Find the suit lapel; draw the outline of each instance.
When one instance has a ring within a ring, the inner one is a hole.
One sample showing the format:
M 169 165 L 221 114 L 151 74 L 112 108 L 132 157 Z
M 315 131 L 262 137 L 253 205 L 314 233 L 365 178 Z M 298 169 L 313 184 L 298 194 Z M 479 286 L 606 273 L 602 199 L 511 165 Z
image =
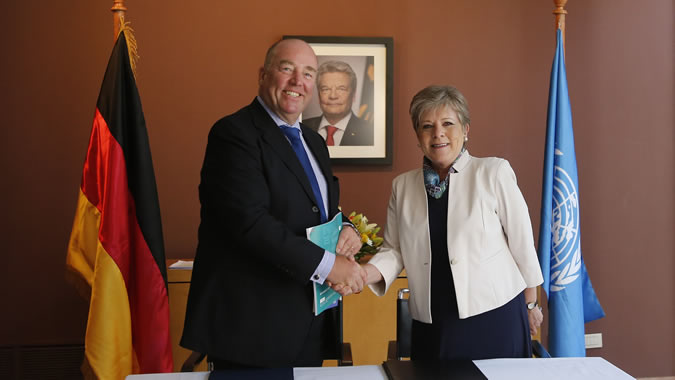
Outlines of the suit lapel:
M 340 145 L 358 145 L 354 142 L 358 140 L 357 131 L 355 127 L 355 121 L 356 115 L 352 113 L 351 117 L 345 129 Z
M 262 138 L 275 152 L 283 163 L 287 166 L 289 170 L 301 184 L 308 197 L 312 199 L 317 203 L 306 174 L 295 152 L 281 130 L 268 115 L 266 110 L 260 104 L 256 98 L 251 105 L 254 124 L 261 134 Z

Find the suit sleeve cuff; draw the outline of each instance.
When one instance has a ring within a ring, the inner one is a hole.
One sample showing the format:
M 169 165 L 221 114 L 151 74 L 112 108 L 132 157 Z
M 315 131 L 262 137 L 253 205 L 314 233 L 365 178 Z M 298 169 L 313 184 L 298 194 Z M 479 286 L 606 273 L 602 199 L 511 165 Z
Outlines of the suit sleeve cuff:
M 312 275 L 310 280 L 319 284 L 323 284 L 333 267 L 335 262 L 335 254 L 329 252 L 324 250 L 324 254 L 322 259 L 315 271 Z

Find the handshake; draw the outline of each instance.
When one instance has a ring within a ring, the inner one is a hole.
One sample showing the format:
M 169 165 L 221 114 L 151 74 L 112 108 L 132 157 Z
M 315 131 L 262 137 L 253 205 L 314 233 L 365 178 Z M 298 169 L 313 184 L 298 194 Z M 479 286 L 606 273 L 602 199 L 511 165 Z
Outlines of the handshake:
M 379 272 L 373 265 L 369 264 L 361 266 L 351 257 L 336 255 L 336 259 L 333 268 L 327 277 L 326 283 L 334 290 L 343 296 L 360 293 L 363 289 L 365 285 L 376 282 L 381 276 Z
M 334 265 L 327 277 L 326 282 L 330 287 L 341 295 L 345 296 L 353 293 L 357 294 L 361 292 L 366 285 L 378 282 L 382 280 L 382 276 L 377 268 L 371 264 L 360 265 L 355 261 L 354 256 L 359 250 L 361 246 L 361 238 L 358 232 L 355 232 L 355 228 L 343 228 L 338 239 L 336 250 L 336 257 Z

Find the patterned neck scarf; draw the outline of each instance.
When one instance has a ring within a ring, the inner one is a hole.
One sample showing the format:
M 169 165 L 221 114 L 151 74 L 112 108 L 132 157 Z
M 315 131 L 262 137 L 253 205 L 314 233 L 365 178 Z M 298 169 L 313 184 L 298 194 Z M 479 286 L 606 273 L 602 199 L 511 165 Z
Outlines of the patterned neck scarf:
M 462 149 L 457 157 L 450 166 L 444 180 L 442 182 L 439 175 L 433 167 L 431 161 L 425 156 L 423 159 L 423 170 L 424 182 L 427 193 L 434 198 L 437 199 L 441 198 L 446 190 L 449 182 L 449 174 L 456 171 L 453 166 L 466 150 L 463 147 Z

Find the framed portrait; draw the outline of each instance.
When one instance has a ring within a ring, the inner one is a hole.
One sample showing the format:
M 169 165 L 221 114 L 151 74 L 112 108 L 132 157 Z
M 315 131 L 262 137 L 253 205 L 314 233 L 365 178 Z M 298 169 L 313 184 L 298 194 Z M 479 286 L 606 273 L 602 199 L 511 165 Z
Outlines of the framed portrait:
M 316 131 L 326 140 L 332 163 L 353 165 L 392 164 L 392 115 L 393 39 L 389 37 L 333 37 L 311 36 L 284 36 L 283 39 L 296 38 L 306 41 L 314 50 L 318 61 L 315 90 L 311 100 L 301 117 L 302 123 Z

